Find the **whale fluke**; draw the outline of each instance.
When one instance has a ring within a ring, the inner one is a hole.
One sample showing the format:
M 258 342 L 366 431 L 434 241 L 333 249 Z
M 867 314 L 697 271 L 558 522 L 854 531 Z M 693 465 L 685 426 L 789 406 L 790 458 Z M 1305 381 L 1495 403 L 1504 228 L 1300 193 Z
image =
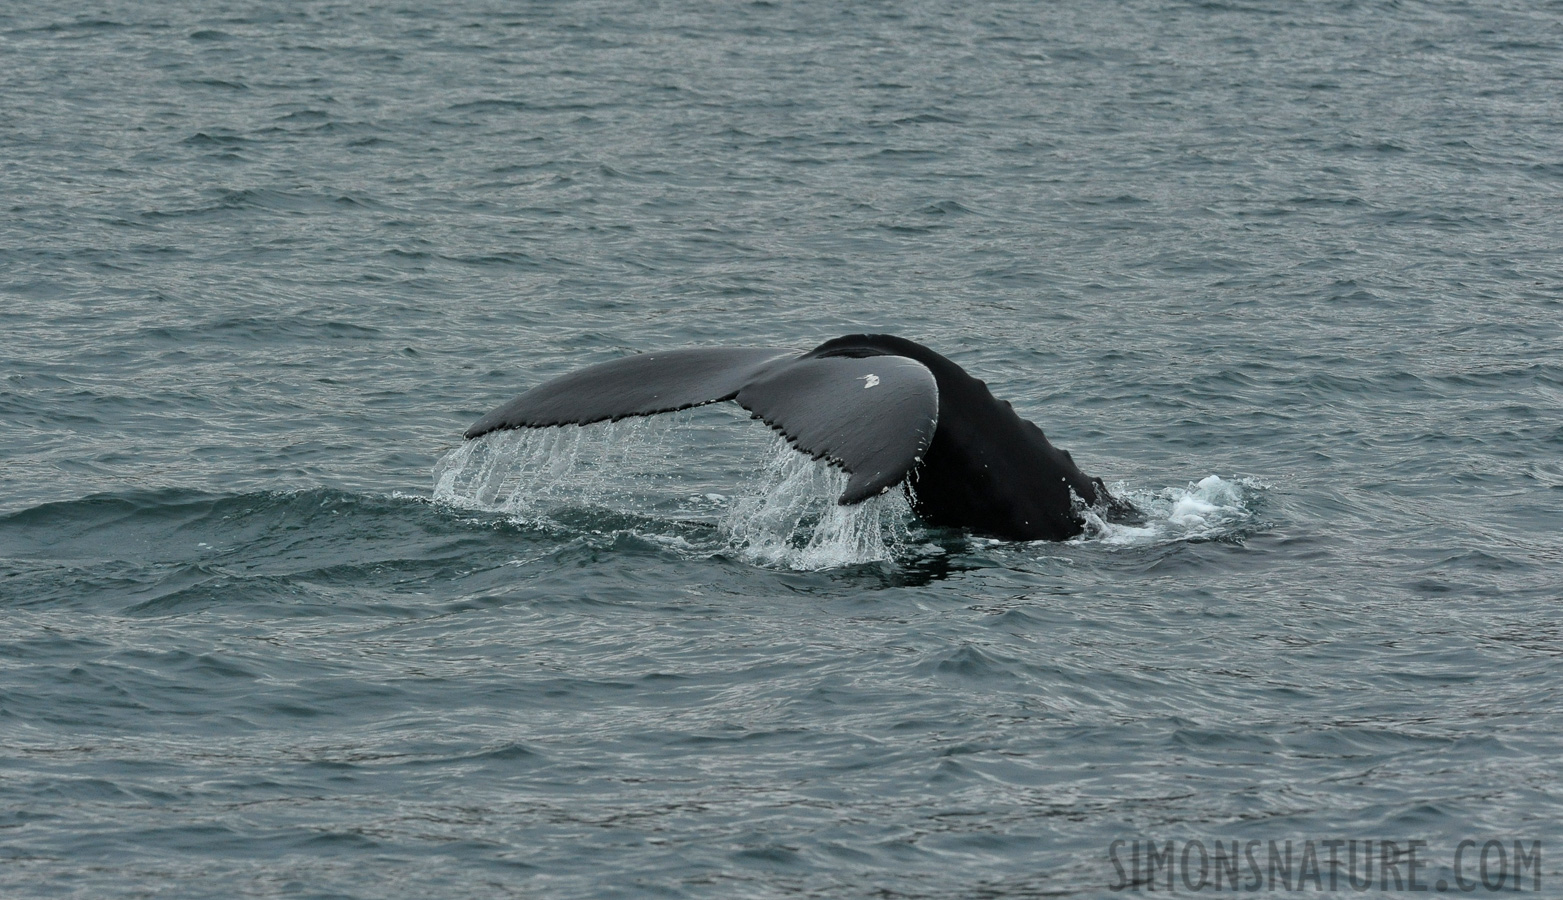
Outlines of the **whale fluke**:
M 817 458 L 830 459 L 851 474 L 839 503 L 851 505 L 883 492 L 901 482 L 922 457 L 932 440 L 938 423 L 939 398 L 936 380 L 926 366 L 898 355 L 867 358 L 805 358 L 766 371 L 737 392 L 737 402 L 787 437 L 794 447 Z
M 541 384 L 479 419 L 464 434 L 468 440 L 499 429 L 593 423 L 675 411 L 734 398 L 741 388 L 770 365 L 794 358 L 797 351 L 772 348 L 693 348 L 628 356 L 582 369 Z
M 838 465 L 850 475 L 839 503 L 855 504 L 904 483 L 909 487 L 914 510 L 931 525 L 960 527 L 1011 540 L 1067 539 L 1085 528 L 1080 504 L 1095 505 L 1114 517 L 1133 513 L 1133 506 L 1111 496 L 1101 481 L 1082 472 L 1067 452 L 1054 448 L 1038 426 L 1019 417 L 1008 403 L 994 398 L 985 385 L 948 359 L 915 342 L 888 335 L 851 335 L 829 341 L 806 353 L 774 348 L 695 348 L 636 355 L 591 366 L 541 384 L 479 419 L 464 435 L 470 440 L 499 429 L 577 425 L 673 411 L 732 399 L 786 437 L 795 449 Z

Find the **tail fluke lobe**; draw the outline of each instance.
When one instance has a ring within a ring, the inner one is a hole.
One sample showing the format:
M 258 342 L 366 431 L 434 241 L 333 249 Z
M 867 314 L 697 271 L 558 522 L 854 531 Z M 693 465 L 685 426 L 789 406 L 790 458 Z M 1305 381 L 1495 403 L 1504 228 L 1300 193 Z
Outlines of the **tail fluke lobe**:
M 840 464 L 851 476 L 839 502 L 846 506 L 866 500 L 901 482 L 921 459 L 932 440 L 938 423 L 938 388 L 932 373 L 918 362 L 898 356 L 803 358 L 767 371 L 744 386 L 736 395 L 737 402 L 787 437 L 797 450 Z
M 545 427 L 569 424 L 584 425 L 605 421 L 674 411 L 731 399 L 756 375 L 797 355 L 795 351 L 771 348 L 696 348 L 634 355 L 591 366 L 543 383 L 479 419 L 464 434 L 469 439 L 505 428 Z
M 859 503 L 900 483 L 923 457 L 937 428 L 939 393 L 933 373 L 915 360 L 893 355 L 820 358 L 772 348 L 695 348 L 630 356 L 582 369 L 541 384 L 482 417 L 464 434 L 469 440 L 499 429 L 579 425 L 673 411 L 733 399 L 785 436 L 797 450 L 841 466 L 851 475 L 839 503 Z

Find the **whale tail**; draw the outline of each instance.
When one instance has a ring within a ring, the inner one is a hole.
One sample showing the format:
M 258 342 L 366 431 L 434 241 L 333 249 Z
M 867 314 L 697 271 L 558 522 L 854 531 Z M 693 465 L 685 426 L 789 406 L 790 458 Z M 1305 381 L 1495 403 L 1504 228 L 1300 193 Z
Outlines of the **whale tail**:
M 1019 417 L 1010 403 L 995 398 L 985 383 L 927 347 L 893 335 L 859 334 L 833 339 L 806 353 L 770 348 L 698 348 L 631 356 L 582 369 L 541 384 L 481 418 L 465 435 L 474 439 L 497 429 L 575 425 L 649 415 L 732 399 L 777 431 L 798 451 L 839 466 L 850 475 L 838 503 L 856 504 L 906 481 L 916 513 L 929 525 L 966 528 L 1010 540 L 1065 540 L 1080 534 L 1087 523 L 1078 503 L 1094 506 L 1108 521 L 1134 521 L 1140 514 L 1130 502 L 1112 496 L 1100 479 L 1090 478 L 1033 423 Z
M 850 476 L 838 503 L 856 504 L 900 484 L 922 459 L 938 427 L 939 393 L 934 375 L 921 363 L 901 356 L 823 357 L 770 348 L 697 348 L 630 356 L 586 368 L 543 383 L 482 417 L 464 433 L 469 440 L 500 429 L 581 425 L 674 411 L 732 399 L 784 436 L 797 450 L 842 467 Z

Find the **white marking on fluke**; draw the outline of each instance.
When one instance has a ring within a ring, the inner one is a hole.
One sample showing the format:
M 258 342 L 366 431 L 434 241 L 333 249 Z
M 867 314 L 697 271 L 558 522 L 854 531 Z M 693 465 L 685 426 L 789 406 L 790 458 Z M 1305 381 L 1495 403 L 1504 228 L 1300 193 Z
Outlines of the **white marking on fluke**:
M 865 381 L 864 389 L 869 389 L 879 384 L 880 380 L 876 374 L 869 374 L 865 376 L 863 376 Z

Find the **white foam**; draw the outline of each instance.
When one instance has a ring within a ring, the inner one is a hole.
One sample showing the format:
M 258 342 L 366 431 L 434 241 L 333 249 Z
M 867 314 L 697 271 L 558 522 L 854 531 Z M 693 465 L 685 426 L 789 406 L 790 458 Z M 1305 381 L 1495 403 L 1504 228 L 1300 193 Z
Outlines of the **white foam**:
M 1142 525 L 1126 525 L 1107 522 L 1094 510 L 1086 509 L 1087 531 L 1076 542 L 1095 542 L 1115 546 L 1138 546 L 1190 540 L 1209 540 L 1236 534 L 1252 520 L 1252 499 L 1265 486 L 1248 478 L 1229 480 L 1210 475 L 1183 488 L 1168 488 L 1153 492 L 1127 490 L 1121 483 L 1109 488 L 1114 494 L 1128 499 L 1146 515 Z

